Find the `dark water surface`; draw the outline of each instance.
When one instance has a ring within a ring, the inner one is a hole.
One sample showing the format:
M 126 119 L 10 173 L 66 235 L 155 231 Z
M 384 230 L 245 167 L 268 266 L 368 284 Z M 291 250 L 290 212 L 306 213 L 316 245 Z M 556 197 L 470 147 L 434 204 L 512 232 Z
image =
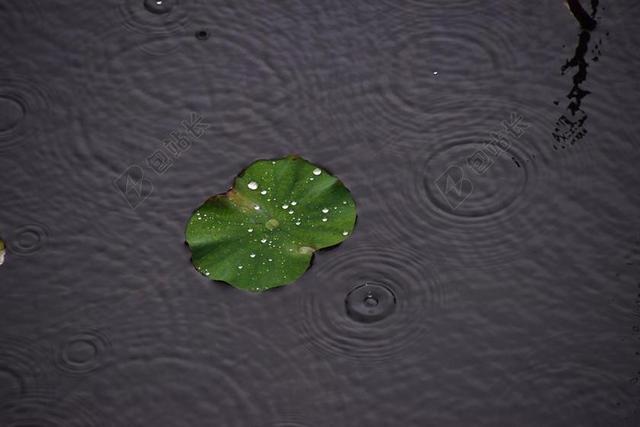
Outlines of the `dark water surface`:
M 135 0 L 85 1 L 3 0 L 0 6 L 0 234 L 10 247 L 0 272 L 0 426 L 307 426 L 639 426 L 640 422 L 640 126 L 638 57 L 640 5 L 633 0 L 599 1 L 596 31 L 582 31 L 561 0 L 525 1 L 435 0 L 273 1 Z M 279 157 L 293 152 L 325 167 L 344 181 L 357 200 L 359 219 L 353 236 L 339 247 L 316 254 L 313 267 L 294 285 L 261 294 L 249 294 L 206 279 L 192 268 L 183 232 L 190 213 L 210 195 L 227 190 L 234 176 L 254 159 Z

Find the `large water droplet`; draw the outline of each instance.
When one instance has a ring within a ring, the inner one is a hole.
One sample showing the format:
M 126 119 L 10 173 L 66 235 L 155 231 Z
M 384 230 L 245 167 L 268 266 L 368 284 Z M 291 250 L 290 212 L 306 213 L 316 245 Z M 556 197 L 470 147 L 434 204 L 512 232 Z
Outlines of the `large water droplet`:
M 313 174 L 317 176 L 321 174 L 321 170 L 319 168 L 315 168 L 313 171 Z
M 352 319 L 359 322 L 368 323 L 379 321 L 392 314 L 395 309 L 396 302 L 396 298 L 391 289 L 384 285 L 370 282 L 358 286 L 351 290 L 347 295 L 345 302 L 347 313 Z
M 173 6 L 174 0 L 144 0 L 144 7 L 150 12 L 156 14 L 162 14 L 169 13 Z
M 252 181 L 248 183 L 247 187 L 252 190 L 256 190 L 258 188 L 258 184 L 254 181 Z

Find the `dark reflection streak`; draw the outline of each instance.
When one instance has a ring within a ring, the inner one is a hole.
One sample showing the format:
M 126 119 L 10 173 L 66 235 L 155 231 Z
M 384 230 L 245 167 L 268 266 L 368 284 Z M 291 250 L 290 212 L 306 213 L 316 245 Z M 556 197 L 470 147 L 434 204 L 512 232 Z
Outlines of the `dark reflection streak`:
M 578 68 L 573 77 L 573 85 L 567 97 L 570 101 L 567 108 L 571 114 L 563 114 L 557 121 L 553 133 L 554 140 L 559 143 L 562 148 L 566 148 L 566 143 L 573 144 L 588 132 L 584 127 L 587 117 L 586 113 L 581 109 L 582 99 L 591 92 L 585 90 L 580 86 L 586 81 L 588 64 L 586 57 L 589 50 L 589 43 L 591 39 L 591 31 L 597 26 L 595 18 L 600 0 L 591 0 L 592 11 L 590 16 L 582 7 L 579 0 L 566 0 L 571 12 L 581 25 L 582 29 L 579 35 L 578 43 L 573 56 L 560 68 L 563 75 L 569 68 Z M 554 149 L 559 148 L 554 143 Z
M 590 16 L 581 5 L 579 0 L 566 0 L 568 6 L 570 10 L 574 16 L 579 22 L 583 29 L 590 30 L 594 30 L 597 24 L 594 18 L 597 10 L 598 0 L 591 0 L 592 9 L 592 13 Z

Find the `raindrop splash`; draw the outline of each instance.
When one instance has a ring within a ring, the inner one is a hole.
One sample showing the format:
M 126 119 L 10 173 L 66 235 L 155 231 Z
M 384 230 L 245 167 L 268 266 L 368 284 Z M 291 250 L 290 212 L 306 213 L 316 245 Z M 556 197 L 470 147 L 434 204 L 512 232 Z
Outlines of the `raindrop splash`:
M 375 283 L 366 283 L 356 287 L 349 292 L 345 300 L 346 310 L 349 317 L 356 321 L 364 323 L 370 323 L 382 320 L 394 312 L 396 304 L 396 298 L 394 293 L 387 287 L 381 284 Z
M 173 6 L 173 0 L 145 0 L 144 5 L 145 9 L 150 12 L 156 14 L 165 14 L 170 12 Z

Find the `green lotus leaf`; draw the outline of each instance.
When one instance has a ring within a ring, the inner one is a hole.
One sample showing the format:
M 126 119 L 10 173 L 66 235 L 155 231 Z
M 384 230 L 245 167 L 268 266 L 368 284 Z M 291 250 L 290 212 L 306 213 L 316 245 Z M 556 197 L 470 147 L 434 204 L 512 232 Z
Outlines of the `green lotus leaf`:
M 299 157 L 291 156 L 276 160 L 259 160 L 254 162 L 235 179 L 233 186 L 228 192 L 211 197 L 193 213 L 186 227 L 186 240 L 192 252 L 192 263 L 197 270 L 212 280 L 223 281 L 237 288 L 256 292 L 288 284 L 296 280 L 309 268 L 313 254 L 317 250 L 339 244 L 351 235 L 356 221 L 355 203 L 348 189 L 336 178 L 323 169 Z

